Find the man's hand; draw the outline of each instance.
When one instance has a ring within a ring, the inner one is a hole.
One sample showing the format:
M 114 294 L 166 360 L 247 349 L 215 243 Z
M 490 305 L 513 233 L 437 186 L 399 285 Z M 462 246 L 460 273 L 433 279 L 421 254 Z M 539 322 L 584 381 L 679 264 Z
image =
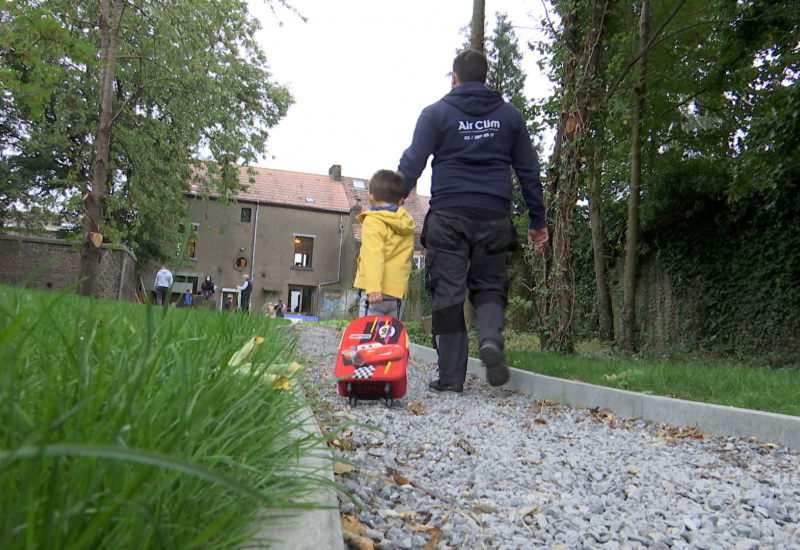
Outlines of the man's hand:
M 371 292 L 373 293 L 368 293 L 368 303 L 378 303 L 382 302 L 382 293 L 380 292 Z
M 533 244 L 534 250 L 538 251 L 542 249 L 549 240 L 549 233 L 547 227 L 539 229 L 529 229 L 528 232 L 527 243 L 529 245 Z

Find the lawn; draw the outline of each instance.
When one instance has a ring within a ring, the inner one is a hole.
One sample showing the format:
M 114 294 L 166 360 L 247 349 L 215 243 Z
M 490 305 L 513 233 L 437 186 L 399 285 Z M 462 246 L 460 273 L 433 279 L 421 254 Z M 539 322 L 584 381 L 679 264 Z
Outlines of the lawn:
M 208 549 L 239 548 L 249 536 L 258 510 L 298 508 L 297 501 L 327 483 L 317 471 L 307 471 L 298 465 L 298 458 L 323 447 L 325 442 L 315 437 L 296 438 L 307 404 L 300 391 L 286 390 L 287 381 L 298 385 L 300 380 L 282 378 L 293 350 L 282 330 L 283 320 L 205 310 L 167 308 L 82 298 L 68 293 L 29 291 L 0 286 L 0 511 L 0 548 L 75 549 L 87 548 Z
M 718 359 L 700 356 L 679 360 L 655 359 L 644 356 L 639 357 L 620 353 L 595 341 L 579 343 L 575 355 L 563 355 L 540 352 L 538 338 L 532 334 L 508 332 L 506 336 L 506 355 L 509 366 L 549 376 L 642 393 L 775 413 L 800 416 L 800 371 L 793 369 L 773 369 L 728 362 Z M 420 345 L 431 346 L 431 337 L 423 333 L 420 323 L 408 322 L 406 326 L 411 340 Z M 470 356 L 478 357 L 474 332 L 470 339 Z

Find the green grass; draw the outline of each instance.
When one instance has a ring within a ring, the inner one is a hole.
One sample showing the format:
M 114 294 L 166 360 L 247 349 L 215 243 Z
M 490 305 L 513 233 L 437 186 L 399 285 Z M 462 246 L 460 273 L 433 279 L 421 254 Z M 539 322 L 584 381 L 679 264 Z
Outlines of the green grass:
M 506 336 L 506 357 L 510 366 L 549 376 L 642 393 L 754 410 L 800 416 L 800 373 L 796 370 L 778 370 L 738 364 L 727 364 L 719 360 L 701 357 L 678 361 L 634 358 L 620 354 L 594 341 L 579 343 L 576 354 L 568 356 L 540 352 L 538 338 L 532 334 L 508 332 Z M 419 323 L 409 322 L 406 327 L 412 341 L 422 345 L 431 346 L 431 337 L 423 333 Z M 478 357 L 474 333 L 470 339 L 470 356 Z
M 260 510 L 305 507 L 296 502 L 326 484 L 319 472 L 298 466 L 298 458 L 323 447 L 325 442 L 314 436 L 296 437 L 308 404 L 300 391 L 276 390 L 264 382 L 264 372 L 290 359 L 293 345 L 277 328 L 287 321 L 197 309 L 166 308 L 81 298 L 70 294 L 29 291 L 0 287 L 0 549 L 181 548 L 238 548 L 252 535 L 253 519 Z M 230 358 L 256 335 L 265 338 L 248 359 L 253 366 L 242 370 L 229 365 Z

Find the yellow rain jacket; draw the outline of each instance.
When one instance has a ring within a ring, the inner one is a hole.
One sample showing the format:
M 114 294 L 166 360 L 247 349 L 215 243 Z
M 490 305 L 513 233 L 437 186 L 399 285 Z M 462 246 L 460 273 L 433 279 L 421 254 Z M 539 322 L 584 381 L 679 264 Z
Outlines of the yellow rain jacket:
M 363 290 L 367 293 L 379 292 L 395 298 L 402 298 L 406 296 L 414 246 L 414 233 L 415 224 L 411 215 L 400 206 L 396 212 L 385 210 L 371 210 L 363 212 L 355 218 L 362 223 L 361 240 L 361 247 L 358 259 L 354 287 Z

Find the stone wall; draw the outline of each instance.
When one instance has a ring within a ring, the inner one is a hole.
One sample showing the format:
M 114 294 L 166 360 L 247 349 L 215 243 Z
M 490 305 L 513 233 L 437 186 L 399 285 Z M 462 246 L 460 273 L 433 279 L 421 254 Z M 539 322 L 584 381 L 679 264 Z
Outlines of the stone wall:
M 23 285 L 29 288 L 61 290 L 68 288 L 75 284 L 78 278 L 80 266 L 80 251 L 63 240 L 38 237 L 11 235 L 0 235 L 0 283 L 8 285 Z M 135 301 L 139 277 L 137 259 L 127 248 L 104 246 L 96 286 L 95 293 L 99 298 L 126 301 Z

